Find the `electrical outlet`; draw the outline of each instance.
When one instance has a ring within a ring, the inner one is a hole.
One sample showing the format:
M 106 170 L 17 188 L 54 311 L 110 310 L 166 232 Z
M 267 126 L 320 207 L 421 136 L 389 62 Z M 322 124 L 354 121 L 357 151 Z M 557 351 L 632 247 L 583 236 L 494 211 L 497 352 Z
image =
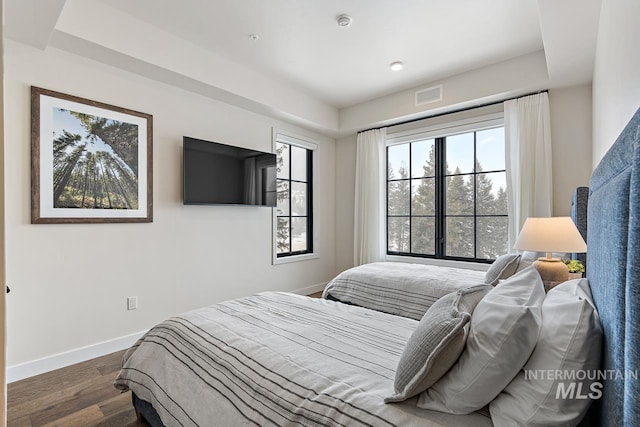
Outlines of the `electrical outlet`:
M 127 309 L 129 310 L 133 310 L 137 309 L 137 296 L 127 297 Z

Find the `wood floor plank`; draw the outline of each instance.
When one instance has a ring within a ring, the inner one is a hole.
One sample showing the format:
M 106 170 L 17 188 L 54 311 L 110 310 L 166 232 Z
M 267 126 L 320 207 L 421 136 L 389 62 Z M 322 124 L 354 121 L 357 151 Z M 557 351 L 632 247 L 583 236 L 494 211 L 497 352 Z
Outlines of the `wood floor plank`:
M 118 373 L 122 366 L 123 351 L 120 351 L 101 357 L 95 366 L 102 375 L 109 375 L 113 374 L 114 378 L 117 373 Z
M 31 420 L 30 422 L 30 417 L 27 415 L 20 418 L 14 419 L 12 419 L 8 417 L 7 426 L 8 427 L 32 427 Z
M 103 415 L 97 404 L 96 405 L 92 405 L 79 411 L 75 412 L 42 425 L 42 427 L 86 427 L 92 425 L 94 425 L 103 419 Z
M 92 423 L 91 427 L 121 427 L 125 426 L 132 427 L 149 427 L 148 425 L 138 422 L 134 409 L 129 401 L 129 407 L 118 412 L 105 417 L 97 422 L 94 426 Z
M 130 407 L 133 411 L 131 392 L 130 391 L 125 393 L 121 393 L 111 398 L 99 403 L 99 406 L 104 415 L 108 417 L 122 411 L 122 409 Z
M 92 379 L 99 375 L 99 371 L 93 366 L 84 362 L 81 364 L 73 365 L 73 375 L 69 375 L 69 367 L 63 368 L 40 375 L 12 383 L 8 384 L 8 406 L 17 405 L 21 403 L 28 402 L 34 398 L 53 391 L 77 385 Z
M 98 376 L 95 380 L 85 384 L 83 388 L 74 393 L 69 398 L 52 405 L 46 407 L 41 410 L 31 414 L 31 420 L 33 427 L 38 427 L 59 418 L 65 417 L 79 410 L 83 410 L 93 404 L 112 398 L 120 393 L 113 385 L 114 378 L 107 376 Z
M 8 402 L 8 409 L 7 411 L 9 419 L 14 419 L 22 417 L 71 399 L 80 391 L 89 387 L 98 376 L 94 374 L 93 378 L 88 378 L 82 383 L 65 387 L 61 384 L 57 386 L 40 387 L 34 391 L 29 392 L 30 399 L 26 400 L 21 396 Z M 11 388 L 8 393 L 12 395 Z
M 38 389 L 38 394 L 34 395 L 31 399 L 18 404 L 14 403 L 8 404 L 8 415 L 9 419 L 18 418 L 25 415 L 37 413 L 49 408 L 54 408 L 66 402 L 73 401 L 79 395 L 101 384 L 112 382 L 115 375 L 111 378 L 106 378 L 100 375 L 97 370 L 94 370 L 94 376 L 85 379 L 82 383 L 65 386 L 62 383 L 54 386 L 50 384 L 46 387 L 43 386 Z M 69 376 L 75 375 L 73 368 L 68 368 Z M 115 389 L 113 395 L 119 394 Z M 72 384 L 68 380 L 67 384 Z M 13 399 L 17 401 L 23 399 Z

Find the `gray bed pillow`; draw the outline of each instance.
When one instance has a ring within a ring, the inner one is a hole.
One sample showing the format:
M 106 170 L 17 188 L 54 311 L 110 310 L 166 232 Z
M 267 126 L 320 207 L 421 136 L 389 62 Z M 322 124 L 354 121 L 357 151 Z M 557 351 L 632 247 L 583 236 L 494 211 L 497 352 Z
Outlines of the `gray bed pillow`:
M 520 254 L 506 254 L 500 256 L 492 263 L 485 276 L 485 283 L 494 286 L 498 284 L 499 280 L 504 280 L 515 274 L 519 264 L 520 258 Z
M 396 369 L 394 388 L 395 392 L 392 396 L 385 398 L 385 403 L 403 401 L 420 393 L 428 388 L 444 375 L 456 361 L 464 348 L 469 329 L 468 325 L 474 308 L 485 295 L 493 288 L 488 285 L 477 285 L 448 294 L 438 300 L 428 309 L 408 341 Z
M 516 272 L 518 273 L 532 265 L 538 258 L 545 255 L 545 253 L 534 252 L 530 251 L 523 251 L 521 255 L 517 268 Z

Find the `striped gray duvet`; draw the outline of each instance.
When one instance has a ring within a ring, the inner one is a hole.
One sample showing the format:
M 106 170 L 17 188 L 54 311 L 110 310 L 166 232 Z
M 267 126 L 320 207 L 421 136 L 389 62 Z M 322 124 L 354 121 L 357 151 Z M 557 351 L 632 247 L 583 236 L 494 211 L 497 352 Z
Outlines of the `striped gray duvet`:
M 440 297 L 457 290 L 484 283 L 485 272 L 465 269 L 429 265 L 389 262 L 376 262 L 352 268 L 341 273 L 326 285 L 323 295 L 324 299 L 329 295 L 338 300 L 379 311 L 420 320 L 428 308 Z
M 167 426 L 467 426 L 490 426 L 492 421 L 480 415 L 456 416 L 415 408 L 415 399 L 401 404 L 384 404 L 383 398 L 392 394 L 395 368 L 407 340 L 418 323 L 413 320 L 330 301 L 282 293 L 264 293 L 196 310 L 166 321 L 153 328 L 125 354 L 122 369 L 114 384 L 121 390 L 131 389 L 138 397 L 151 403 Z

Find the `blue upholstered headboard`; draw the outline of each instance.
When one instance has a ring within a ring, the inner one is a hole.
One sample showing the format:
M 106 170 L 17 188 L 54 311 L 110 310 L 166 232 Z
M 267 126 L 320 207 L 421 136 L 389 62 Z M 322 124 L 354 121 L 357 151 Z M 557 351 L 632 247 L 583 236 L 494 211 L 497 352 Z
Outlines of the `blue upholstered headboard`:
M 627 378 L 609 379 L 604 381 L 603 396 L 593 404 L 587 417 L 591 425 L 606 426 L 640 426 L 640 378 L 634 379 L 632 374 L 640 373 L 640 305 L 640 214 L 640 110 L 638 110 L 594 172 L 591 178 L 588 211 L 588 252 L 587 256 L 588 268 L 587 274 L 604 331 L 603 352 L 603 369 L 614 370 L 615 374 L 620 373 Z
M 577 187 L 572 196 L 570 215 L 584 240 L 587 241 L 587 222 L 588 212 L 587 212 L 589 192 L 589 187 L 581 187 Z M 572 253 L 572 259 L 579 259 L 586 267 L 586 253 Z

